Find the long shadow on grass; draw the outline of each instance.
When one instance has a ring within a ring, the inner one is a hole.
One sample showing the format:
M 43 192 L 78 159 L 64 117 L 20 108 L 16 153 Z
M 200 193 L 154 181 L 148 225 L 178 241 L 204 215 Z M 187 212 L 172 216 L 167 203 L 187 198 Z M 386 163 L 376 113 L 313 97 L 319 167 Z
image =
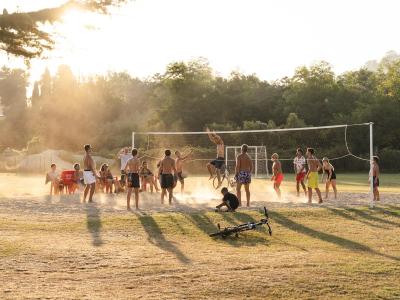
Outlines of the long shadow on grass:
M 387 227 L 377 224 L 361 219 L 353 217 L 348 211 L 342 209 L 338 209 L 330 207 L 324 207 L 332 213 L 338 216 L 352 221 L 356 221 L 361 223 L 372 227 L 376 227 L 384 229 L 385 229 L 389 228 Z
M 308 236 L 312 238 L 318 239 L 341 247 L 350 250 L 362 251 L 390 259 L 400 261 L 400 257 L 397 257 L 380 253 L 363 244 L 347 239 L 331 234 L 323 232 L 313 229 L 301 224 L 294 221 L 288 218 L 277 212 L 272 212 L 271 215 L 273 221 L 289 229 L 300 233 Z
M 391 205 L 385 205 L 388 207 L 378 207 L 376 206 L 372 209 L 378 211 L 383 214 L 388 215 L 395 217 L 400 218 L 400 207 L 398 207 Z
M 90 204 L 86 204 L 85 211 L 86 209 L 86 226 L 92 237 L 92 244 L 97 247 L 102 245 L 103 243 L 101 236 L 101 230 L 102 224 L 101 222 L 100 211 L 97 206 L 97 205 L 93 203 L 88 203 Z
M 189 258 L 184 255 L 174 244 L 166 239 L 163 234 L 160 228 L 152 216 L 148 215 L 149 216 L 138 216 L 138 220 L 139 219 L 146 233 L 147 233 L 149 242 L 150 242 L 161 249 L 169 252 L 175 255 L 180 262 L 187 264 L 191 262 Z
M 389 225 L 396 226 L 400 226 L 400 223 L 395 222 L 391 221 L 376 217 L 367 212 L 357 208 L 345 208 L 345 210 L 349 211 L 362 218 L 366 219 L 370 221 L 375 221 L 375 222 Z

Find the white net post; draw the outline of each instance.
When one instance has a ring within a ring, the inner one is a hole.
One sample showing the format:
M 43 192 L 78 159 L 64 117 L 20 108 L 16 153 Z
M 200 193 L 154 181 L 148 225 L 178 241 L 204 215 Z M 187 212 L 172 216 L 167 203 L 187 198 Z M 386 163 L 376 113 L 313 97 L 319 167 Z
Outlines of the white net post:
M 270 177 L 268 165 L 268 159 L 266 147 L 264 147 L 265 157 L 265 164 L 267 176 L 268 178 Z
M 255 158 L 255 176 L 257 179 L 258 173 L 258 148 L 256 145 Z
M 369 123 L 370 131 L 370 175 L 370 208 L 373 208 L 374 206 L 374 191 L 373 172 L 373 123 Z
M 135 132 L 132 132 L 132 149 L 135 148 Z

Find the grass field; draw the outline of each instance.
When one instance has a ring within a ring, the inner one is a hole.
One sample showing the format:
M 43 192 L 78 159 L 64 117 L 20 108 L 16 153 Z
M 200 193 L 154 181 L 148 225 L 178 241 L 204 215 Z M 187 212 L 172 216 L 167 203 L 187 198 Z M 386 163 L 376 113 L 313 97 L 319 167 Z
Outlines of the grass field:
M 395 196 L 399 191 L 398 174 L 382 179 L 391 193 L 391 202 L 383 202 L 372 210 L 364 205 L 355 205 L 336 207 L 332 205 L 291 207 L 282 206 L 271 209 L 270 215 L 273 232 L 272 238 L 264 229 L 242 234 L 239 238 L 213 239 L 207 235 L 216 230 L 216 224 L 226 225 L 258 220 L 263 216 L 259 208 L 242 209 L 235 213 L 214 213 L 208 208 L 176 212 L 152 211 L 127 212 L 121 209 L 106 206 L 101 202 L 83 204 L 78 201 L 63 202 L 64 200 L 25 196 L 14 198 L 0 196 L 0 299 L 26 298 L 73 299 L 81 298 L 92 299 L 106 298 L 143 299 L 339 299 L 400 299 L 400 199 Z M 347 177 L 340 175 L 347 182 L 353 182 L 351 188 L 369 189 L 360 176 Z

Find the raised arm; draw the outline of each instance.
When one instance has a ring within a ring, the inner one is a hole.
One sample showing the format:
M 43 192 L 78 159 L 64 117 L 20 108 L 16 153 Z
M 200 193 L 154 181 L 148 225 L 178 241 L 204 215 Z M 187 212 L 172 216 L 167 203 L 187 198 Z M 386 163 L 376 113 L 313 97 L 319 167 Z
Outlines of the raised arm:
M 188 154 L 184 155 L 186 156 L 183 156 L 181 160 L 184 161 L 188 159 L 193 152 L 193 149 L 191 149 Z

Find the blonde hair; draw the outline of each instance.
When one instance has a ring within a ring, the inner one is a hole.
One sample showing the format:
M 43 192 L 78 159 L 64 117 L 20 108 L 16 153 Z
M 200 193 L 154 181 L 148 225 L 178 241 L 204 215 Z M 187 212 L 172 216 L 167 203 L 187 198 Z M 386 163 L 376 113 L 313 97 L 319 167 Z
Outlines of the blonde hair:
M 272 158 L 274 158 L 279 159 L 279 155 L 277 153 L 273 153 L 271 157 Z

